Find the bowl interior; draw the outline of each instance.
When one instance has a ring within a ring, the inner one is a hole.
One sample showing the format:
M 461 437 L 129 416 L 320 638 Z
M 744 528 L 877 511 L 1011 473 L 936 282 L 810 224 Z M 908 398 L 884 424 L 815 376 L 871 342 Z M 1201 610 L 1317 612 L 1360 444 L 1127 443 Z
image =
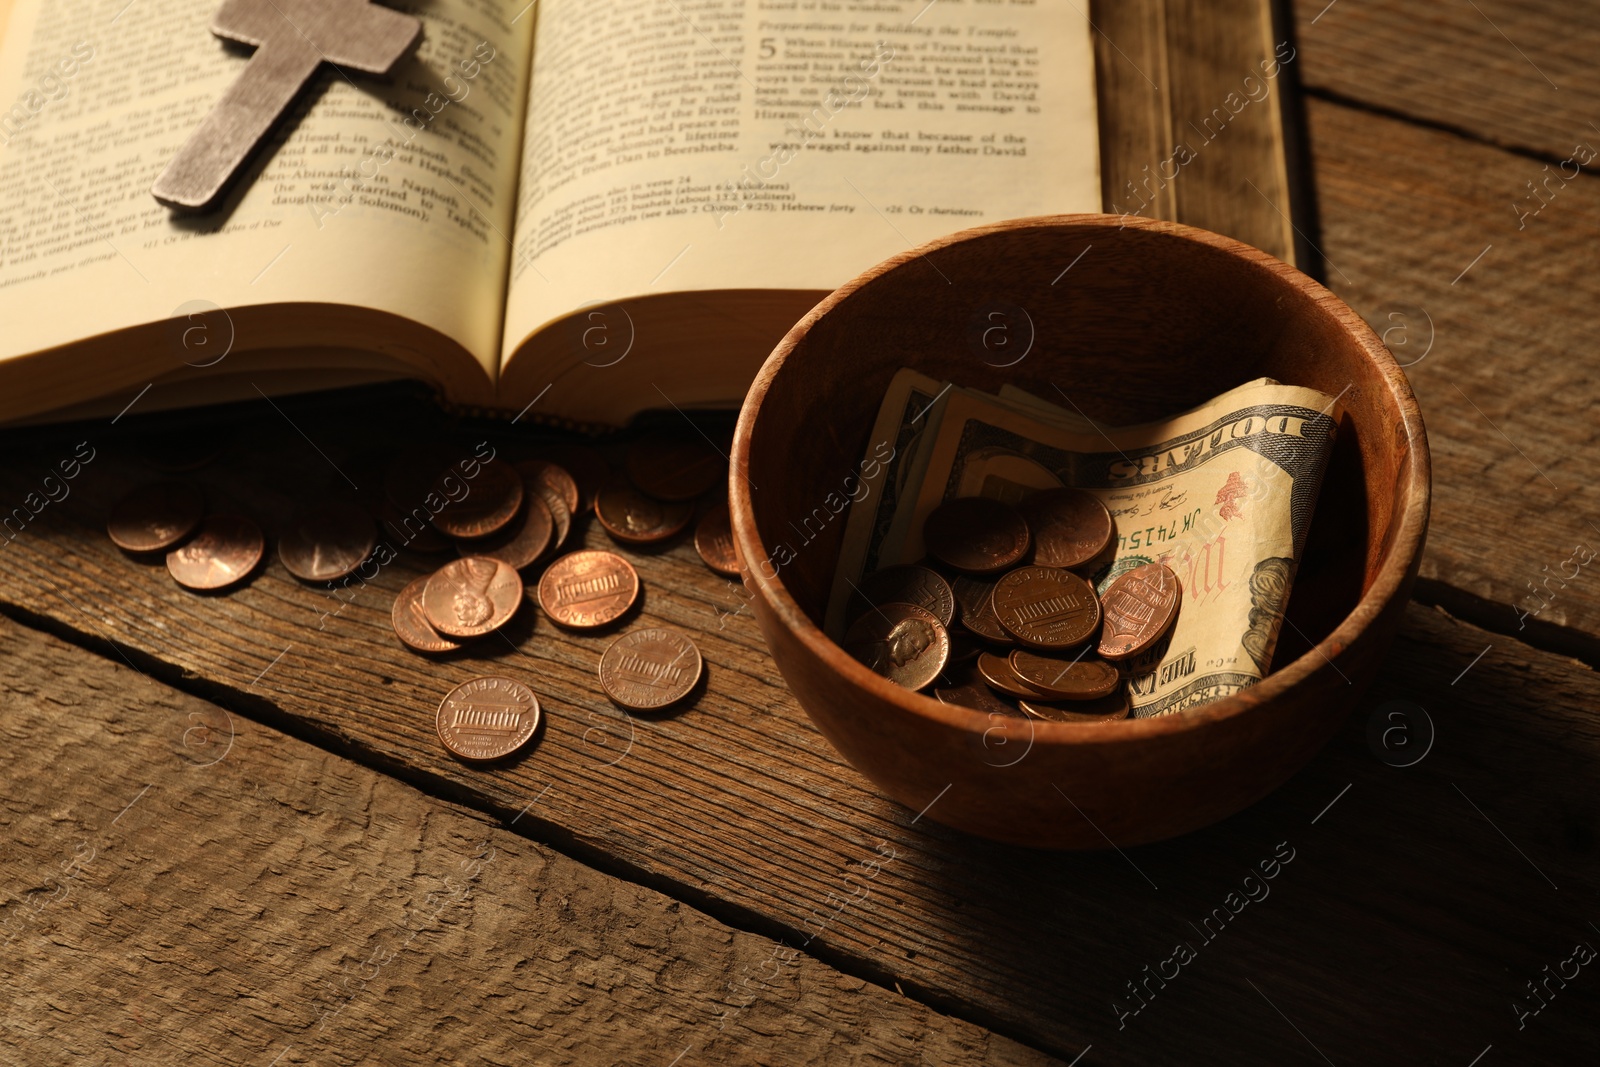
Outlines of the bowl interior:
M 1007 383 L 1114 426 L 1164 417 L 1262 375 L 1338 396 L 1344 413 L 1273 665 L 1283 666 L 1328 634 L 1353 608 L 1386 559 L 1404 503 L 1409 457 L 1402 412 L 1384 373 L 1382 345 L 1348 308 L 1294 270 L 1246 246 L 1199 231 L 1145 223 L 1119 228 L 1116 218 L 1084 216 L 1008 225 L 903 257 L 829 300 L 789 334 L 755 417 L 747 415 L 750 510 L 768 557 L 784 560 L 777 579 L 814 623 L 821 621 L 846 525 L 843 512 L 823 527 L 803 522 L 857 469 L 884 392 L 897 369 L 908 365 L 941 380 L 992 391 Z

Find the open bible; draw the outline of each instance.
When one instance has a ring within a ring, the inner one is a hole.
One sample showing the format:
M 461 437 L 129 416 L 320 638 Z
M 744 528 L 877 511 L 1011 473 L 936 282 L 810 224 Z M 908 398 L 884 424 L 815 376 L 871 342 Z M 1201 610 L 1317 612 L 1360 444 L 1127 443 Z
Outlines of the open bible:
M 423 19 L 423 44 L 386 79 L 323 67 L 214 212 L 177 214 L 151 198 L 151 182 L 241 71 L 250 53 L 208 32 L 216 0 L 0 0 L 6 18 L 0 67 L 0 423 L 178 406 L 400 378 L 426 380 L 452 404 L 585 425 L 621 425 L 641 410 L 736 405 L 771 346 L 825 293 L 883 258 L 946 232 L 1007 217 L 1100 209 L 1094 69 L 1088 20 L 1080 6 L 997 0 L 418 0 L 393 6 Z

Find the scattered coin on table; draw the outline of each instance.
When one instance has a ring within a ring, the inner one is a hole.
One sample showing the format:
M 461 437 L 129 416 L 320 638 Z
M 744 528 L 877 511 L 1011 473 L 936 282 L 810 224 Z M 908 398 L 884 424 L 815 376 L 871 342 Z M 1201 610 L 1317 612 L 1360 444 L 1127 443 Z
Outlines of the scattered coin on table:
M 637 488 L 648 495 L 663 501 L 691 501 L 714 487 L 726 475 L 727 465 L 726 457 L 699 434 L 651 433 L 643 436 L 631 443 L 627 451 L 625 467 L 628 477 Z
M 1025 566 L 1009 572 L 997 582 L 993 594 L 993 607 L 1002 627 L 1022 644 L 1045 649 L 1069 649 L 1088 641 L 1098 632 L 1101 621 L 1100 605 L 1092 587 L 1083 579 L 1070 571 L 1042 566 Z
M 1149 563 L 1124 572 L 1109 584 L 1100 599 L 1105 620 L 1099 644 L 1099 654 L 1109 659 L 1126 659 L 1144 652 L 1166 635 L 1176 619 L 1181 598 L 1181 586 L 1172 571 L 1161 563 Z
M 626 482 L 617 479 L 601 490 L 595 501 L 595 513 L 602 526 L 613 539 L 628 544 L 651 544 L 664 541 L 681 532 L 692 518 L 694 509 L 691 503 L 660 500 L 647 495 Z
M 371 516 L 359 506 L 343 502 L 334 502 L 325 505 L 297 510 L 278 536 L 279 559 L 290 573 L 301 580 L 315 582 L 333 581 L 351 574 L 372 552 L 376 544 L 376 530 Z
M 260 528 L 247 517 L 224 514 L 207 516 L 193 537 L 182 545 L 169 551 L 166 557 L 167 569 L 177 583 L 192 590 L 211 591 L 224 589 L 248 576 L 261 561 L 264 550 L 264 539 Z
M 923 536 L 928 554 L 959 571 L 971 574 L 994 574 L 1018 563 L 1027 553 L 1030 543 L 1030 531 L 1023 517 L 1017 510 L 1002 502 L 980 497 L 964 497 L 946 501 L 931 512 L 924 523 Z
M 430 624 L 422 607 L 422 593 L 430 576 L 421 576 L 408 583 L 396 597 L 391 610 L 391 622 L 396 635 L 402 643 L 416 651 L 431 653 L 451 651 L 461 647 L 460 643 L 442 635 Z
M 677 631 L 660 628 L 634 630 L 613 642 L 600 659 L 598 674 L 602 687 L 619 705 L 636 710 L 658 710 L 679 702 L 691 692 L 701 676 L 703 665 L 699 650 L 688 636 Z
M 505 527 L 517 514 L 524 496 L 523 479 L 509 465 L 498 459 L 478 464 L 476 476 L 469 479 L 458 469 L 447 471 L 439 477 L 433 492 L 450 500 L 433 519 L 434 526 L 450 538 L 465 539 L 487 537 Z M 452 484 L 464 487 L 462 491 L 451 491 Z
M 913 604 L 889 603 L 867 612 L 852 624 L 845 636 L 844 648 L 855 658 L 876 673 L 907 689 L 921 690 L 937 679 L 947 663 L 950 649 L 949 635 L 940 620 L 924 608 Z
M 640 587 L 637 573 L 630 563 L 615 553 L 598 550 L 581 550 L 559 558 L 546 569 L 538 584 L 538 600 L 542 609 L 554 622 L 565 627 L 583 629 L 604 626 L 620 618 L 635 602 Z
M 480 636 L 497 629 L 509 622 L 523 599 L 523 584 L 516 569 L 503 561 L 479 556 L 470 556 L 447 563 L 427 579 L 422 596 L 422 606 L 428 622 L 441 634 L 457 638 Z
M 122 550 L 138 553 L 165 551 L 189 536 L 200 525 L 204 512 L 204 499 L 200 490 L 189 482 L 167 480 L 144 485 L 121 499 L 113 508 L 107 523 L 108 537 Z
M 547 460 L 535 459 L 517 462 L 513 467 L 523 478 L 528 488 L 547 489 L 556 492 L 563 500 L 569 513 L 574 513 L 580 510 L 581 497 L 579 488 L 571 473 L 556 463 Z
M 442 699 L 436 718 L 437 735 L 445 748 L 461 759 L 476 762 L 487 762 L 503 759 L 517 752 L 532 738 L 537 729 L 541 713 L 538 699 L 529 687 L 510 678 L 489 676 L 476 678 L 454 688 Z
M 741 577 L 732 536 L 729 512 L 726 504 L 719 504 L 705 514 L 698 524 L 694 536 L 694 545 L 699 555 L 710 569 L 724 576 L 734 578 Z
M 1096 559 L 1110 545 L 1114 529 L 1112 517 L 1104 504 L 1094 495 L 1079 489 L 1061 488 L 1036 492 L 1022 502 L 1019 508 L 1031 531 L 1034 564 L 1064 568 L 1079 567 Z
M 521 513 L 507 526 L 495 534 L 474 540 L 456 540 L 456 548 L 462 556 L 476 555 L 497 560 L 519 570 L 532 564 L 545 553 L 550 544 L 554 530 L 554 519 L 544 499 L 535 492 L 525 492 Z
M 560 552 L 569 537 L 575 513 L 568 505 L 564 496 L 550 487 L 541 485 L 535 488 L 535 493 L 544 503 L 552 518 L 552 533 L 546 555 Z

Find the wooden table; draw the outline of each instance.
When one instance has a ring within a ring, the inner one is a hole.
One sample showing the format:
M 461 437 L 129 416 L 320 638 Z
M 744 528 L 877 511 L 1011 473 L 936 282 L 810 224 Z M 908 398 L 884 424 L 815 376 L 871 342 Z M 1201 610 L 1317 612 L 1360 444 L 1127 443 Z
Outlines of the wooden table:
M 1303 235 L 1321 250 L 1327 279 L 1408 361 L 1433 442 L 1436 508 L 1417 598 L 1385 670 L 1334 742 L 1281 790 L 1221 825 L 1163 844 L 1088 855 L 1035 853 L 965 838 L 884 799 L 825 744 L 783 687 L 734 586 L 708 572 L 686 543 L 639 559 L 648 590 L 639 619 L 695 632 L 709 667 L 705 694 L 680 714 L 629 719 L 599 697 L 592 673 L 605 638 L 565 635 L 537 618 L 442 662 L 407 654 L 389 631 L 390 600 L 428 561 L 406 557 L 337 599 L 292 580 L 276 561 L 228 596 L 195 597 L 107 543 L 103 515 L 122 490 L 154 473 L 138 422 L 7 436 L 0 495 L 9 509 L 84 438 L 95 456 L 61 499 L 0 547 L 0 729 L 4 735 L 0 910 L 4 1063 L 428 1064 L 813 1062 L 1158 1064 L 1593 1063 L 1600 1032 L 1600 924 L 1596 760 L 1600 752 L 1600 495 L 1594 475 L 1599 388 L 1589 312 L 1599 301 L 1600 181 L 1569 159 L 1600 142 L 1600 75 L 1592 60 L 1600 17 L 1572 5 L 1305 0 L 1293 12 L 1318 225 Z M 321 488 L 375 492 L 390 445 L 448 419 L 392 390 L 357 415 L 316 400 L 253 406 L 222 424 L 172 421 L 192 450 L 222 441 L 219 458 L 188 476 L 270 520 Z M 492 665 L 530 679 L 543 696 L 549 721 L 530 756 L 502 769 L 469 769 L 441 752 L 432 715 L 444 690 Z M 1368 738 L 1396 701 L 1411 701 L 1416 763 L 1391 767 Z M 1276 857 L 1278 876 L 1246 900 L 1244 877 Z

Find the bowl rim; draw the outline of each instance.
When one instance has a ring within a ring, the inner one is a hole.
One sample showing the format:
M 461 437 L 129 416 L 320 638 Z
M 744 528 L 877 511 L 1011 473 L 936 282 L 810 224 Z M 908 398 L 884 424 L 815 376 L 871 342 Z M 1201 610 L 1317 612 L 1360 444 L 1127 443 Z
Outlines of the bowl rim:
M 1343 620 L 1301 656 L 1239 692 L 1175 714 L 1087 725 L 1029 720 L 1036 740 L 1075 744 L 1117 744 L 1188 733 L 1240 716 L 1322 673 L 1349 682 L 1338 664 L 1366 628 L 1405 587 L 1419 560 L 1426 533 L 1431 493 L 1431 458 L 1420 410 L 1404 372 L 1368 324 L 1335 293 L 1293 266 L 1244 242 L 1186 224 L 1104 212 L 1023 217 L 961 230 L 894 255 L 835 289 L 789 330 L 761 366 L 743 402 L 733 438 L 729 500 L 731 528 L 745 584 L 808 651 L 856 687 L 915 716 L 947 727 L 980 733 L 991 725 L 985 712 L 944 703 L 927 694 L 902 688 L 856 661 L 817 626 L 788 591 L 776 566 L 771 578 L 745 560 L 768 558 L 757 528 L 748 477 L 750 443 L 761 406 L 784 363 L 820 318 L 885 274 L 939 250 L 996 233 L 1041 229 L 1132 228 L 1209 246 L 1283 278 L 1338 322 L 1380 372 L 1400 415 L 1410 462 L 1401 505 L 1392 518 L 1394 534 L 1378 573 Z

